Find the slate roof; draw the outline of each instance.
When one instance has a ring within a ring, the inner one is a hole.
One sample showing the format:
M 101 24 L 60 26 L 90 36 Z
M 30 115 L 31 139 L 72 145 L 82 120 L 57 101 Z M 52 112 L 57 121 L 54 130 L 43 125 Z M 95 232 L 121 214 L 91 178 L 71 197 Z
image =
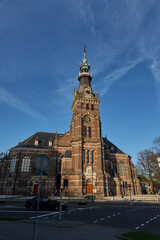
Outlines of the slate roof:
M 49 146 L 49 140 L 53 141 L 51 142 L 53 143 L 55 139 L 56 135 L 56 133 L 42 132 L 38 132 L 34 134 L 22 142 L 19 143 L 19 144 L 12 148 L 12 149 L 19 148 L 32 148 L 43 149 L 47 149 L 51 148 Z M 58 138 L 60 139 L 64 134 L 58 134 Z M 35 145 L 35 140 L 37 139 L 38 141 L 38 145 Z
M 106 140 L 109 148 L 109 153 L 118 154 L 127 154 L 125 153 L 121 150 L 115 145 L 106 138 L 103 138 L 103 141 L 106 142 Z
M 19 143 L 19 144 L 12 148 L 10 149 L 21 148 L 30 148 L 44 149 L 48 149 L 50 148 L 49 144 L 49 140 L 53 141 L 51 142 L 53 143 L 55 139 L 56 135 L 56 133 L 42 132 L 37 132 L 22 142 Z M 104 144 L 107 140 L 107 144 L 109 148 L 109 153 L 118 154 L 126 154 L 122 151 L 115 145 L 106 138 L 103 138 Z M 66 150 L 65 155 L 66 158 L 71 158 L 72 156 L 72 151 L 70 150 Z M 57 132 L 59 140 L 63 135 L 64 137 L 64 134 L 60 134 L 58 133 Z M 38 145 L 35 145 L 35 140 L 37 139 L 38 141 Z

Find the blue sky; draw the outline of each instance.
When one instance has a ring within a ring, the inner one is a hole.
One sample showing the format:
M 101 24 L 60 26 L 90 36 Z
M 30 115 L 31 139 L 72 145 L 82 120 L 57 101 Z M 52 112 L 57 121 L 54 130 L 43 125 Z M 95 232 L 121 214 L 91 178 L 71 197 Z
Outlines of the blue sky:
M 73 91 L 78 88 L 79 65 L 83 57 L 83 43 L 87 44 L 87 56 L 88 62 L 91 66 L 91 73 L 93 77 L 92 84 L 93 91 L 98 91 L 100 96 L 100 114 L 102 122 L 102 130 L 103 136 L 107 135 L 108 139 L 131 156 L 134 163 L 136 162 L 136 155 L 139 151 L 150 147 L 154 138 L 160 136 L 160 6 L 160 0 L 88 0 L 68 0 L 64 1 L 54 0 L 16 0 L 12 1 L 6 0 L 0 0 L 0 7 L 0 116 L 0 152 L 5 151 L 38 131 L 57 132 L 62 133 L 69 130 L 72 116 L 71 106 L 73 99 Z

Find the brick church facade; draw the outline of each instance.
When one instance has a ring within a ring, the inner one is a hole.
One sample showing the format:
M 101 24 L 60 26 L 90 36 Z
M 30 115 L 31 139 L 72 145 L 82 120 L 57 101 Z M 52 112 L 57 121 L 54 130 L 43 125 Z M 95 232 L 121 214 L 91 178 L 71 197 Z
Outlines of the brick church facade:
M 140 185 L 130 156 L 122 151 L 105 137 L 102 137 L 102 127 L 99 110 L 99 97 L 98 93 L 93 92 L 91 85 L 92 77 L 90 74 L 90 67 L 87 62 L 85 49 L 84 54 L 83 62 L 80 66 L 80 72 L 78 78 L 79 82 L 79 86 L 78 90 L 74 90 L 74 96 L 72 108 L 73 113 L 69 132 L 62 134 L 56 133 L 38 132 L 11 149 L 7 159 L 0 163 L 0 168 L 1 172 L 0 179 L 0 194 L 36 194 L 38 186 L 39 178 L 33 163 L 36 156 L 40 154 L 45 154 L 50 160 L 50 165 L 47 171 L 43 174 L 42 181 L 42 194 L 50 195 L 57 191 L 57 174 L 61 174 L 61 185 L 64 189 L 62 194 L 69 196 L 82 196 L 94 194 L 96 196 L 112 196 L 129 195 L 131 190 L 131 194 L 140 194 Z

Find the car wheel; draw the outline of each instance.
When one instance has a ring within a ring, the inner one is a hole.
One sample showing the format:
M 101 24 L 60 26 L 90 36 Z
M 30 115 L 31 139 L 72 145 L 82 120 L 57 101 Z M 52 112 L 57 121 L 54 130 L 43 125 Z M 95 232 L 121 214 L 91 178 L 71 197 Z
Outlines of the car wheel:
M 54 211 L 56 210 L 56 206 L 52 206 L 51 210 Z
M 30 210 L 34 211 L 35 209 L 36 211 L 36 206 L 35 205 L 31 205 Z

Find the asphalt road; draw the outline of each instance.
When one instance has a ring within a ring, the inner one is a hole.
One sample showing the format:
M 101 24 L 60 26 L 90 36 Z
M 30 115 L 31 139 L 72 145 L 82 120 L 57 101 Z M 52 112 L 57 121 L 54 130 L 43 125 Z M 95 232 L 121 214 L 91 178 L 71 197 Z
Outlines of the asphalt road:
M 75 223 L 83 225 L 91 224 L 95 227 L 111 227 L 120 229 L 128 231 L 128 230 L 139 231 L 151 231 L 155 233 L 160 233 L 160 204 L 151 204 L 137 203 L 132 206 L 128 203 L 123 202 L 123 203 L 116 202 L 112 203 L 90 203 L 85 205 L 71 204 L 69 205 L 69 209 L 63 212 L 62 213 L 62 219 L 65 223 L 69 222 Z M 23 203 L 6 203 L 0 205 L 0 217 L 17 217 L 26 218 L 34 220 L 35 211 L 30 211 L 26 210 Z M 53 211 L 55 212 L 49 211 L 39 211 L 38 216 L 40 221 L 44 220 L 43 221 L 43 225 L 44 223 L 48 224 L 51 220 L 55 222 L 58 221 L 59 216 L 59 212 Z

